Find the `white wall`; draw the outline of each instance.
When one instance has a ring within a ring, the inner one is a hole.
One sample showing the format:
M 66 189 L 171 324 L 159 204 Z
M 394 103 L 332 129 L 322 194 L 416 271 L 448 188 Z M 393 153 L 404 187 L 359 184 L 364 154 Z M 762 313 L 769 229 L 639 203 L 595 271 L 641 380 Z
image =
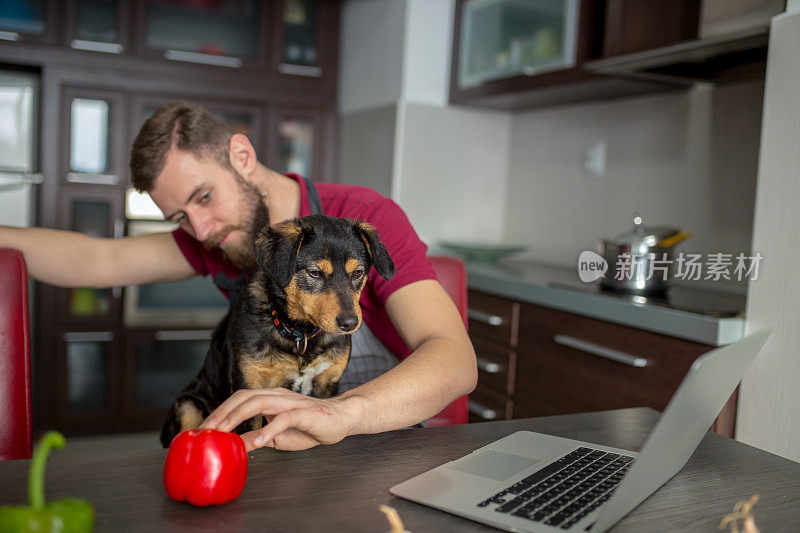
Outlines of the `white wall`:
M 776 330 L 741 383 L 736 439 L 800 462 L 800 385 L 800 308 L 798 304 L 800 281 L 797 270 L 800 263 L 800 157 L 800 107 L 797 102 L 800 91 L 800 3 L 795 3 L 796 12 L 773 18 L 770 40 L 763 127 L 753 242 L 753 248 L 764 257 L 758 279 L 750 283 L 748 296 L 747 329 L 752 332 L 772 323 L 778 324 Z
M 756 82 L 715 89 L 700 87 L 689 91 L 535 110 L 514 115 L 512 126 L 506 211 L 506 241 L 529 245 L 529 256 L 544 262 L 573 267 L 581 250 L 594 249 L 598 240 L 630 230 L 630 214 L 638 210 L 649 225 L 672 225 L 693 232 L 693 237 L 680 246 L 679 251 L 706 253 L 715 251 L 750 252 L 763 83 Z M 607 165 L 605 177 L 589 178 L 582 169 L 583 153 L 588 144 L 601 140 L 607 143 Z
M 403 85 L 402 70 L 403 65 L 406 6 L 403 0 L 348 0 L 342 4 L 339 70 L 338 108 L 340 115 L 395 103 L 400 97 Z
M 402 98 L 407 101 L 445 107 L 448 103 L 450 64 L 452 44 L 454 5 L 453 0 L 407 0 L 405 31 L 404 72 Z
M 503 222 L 511 116 L 507 114 L 407 103 L 405 107 L 402 146 L 398 168 L 399 179 L 398 198 L 423 239 L 430 244 L 443 240 L 490 242 L 500 242 L 503 234 Z

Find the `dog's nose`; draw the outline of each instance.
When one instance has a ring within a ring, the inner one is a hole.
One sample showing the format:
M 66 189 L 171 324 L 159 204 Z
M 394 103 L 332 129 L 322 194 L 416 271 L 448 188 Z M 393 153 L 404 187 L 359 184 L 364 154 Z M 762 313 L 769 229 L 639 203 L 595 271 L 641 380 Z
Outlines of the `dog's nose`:
M 336 324 L 341 330 L 345 332 L 349 332 L 353 330 L 357 327 L 358 323 L 358 319 L 357 315 L 353 314 L 343 314 L 336 317 Z

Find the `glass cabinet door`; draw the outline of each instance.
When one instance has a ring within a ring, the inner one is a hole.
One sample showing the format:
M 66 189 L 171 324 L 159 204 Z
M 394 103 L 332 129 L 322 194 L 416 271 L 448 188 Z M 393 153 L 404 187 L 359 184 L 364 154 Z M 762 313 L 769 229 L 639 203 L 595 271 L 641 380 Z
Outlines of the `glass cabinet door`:
M 74 49 L 117 54 L 124 52 L 127 41 L 127 21 L 123 25 L 123 17 L 127 14 L 128 4 L 127 0 L 71 0 L 68 5 L 69 45 Z
M 178 394 L 197 374 L 204 362 L 209 346 L 211 331 L 176 331 L 166 330 L 155 332 L 152 338 L 137 342 L 135 348 L 134 394 L 133 400 L 137 409 L 168 409 Z
M 282 11 L 280 15 L 282 38 L 280 45 L 280 58 L 279 71 L 284 74 L 304 75 L 317 77 L 323 75 L 320 66 L 318 19 L 319 21 L 319 3 L 315 0 L 283 0 Z
M 73 88 L 64 88 L 62 100 L 63 104 L 62 143 L 64 154 L 62 158 L 62 178 L 64 182 L 106 185 L 120 185 L 124 166 L 125 148 L 123 116 L 125 109 L 125 100 L 123 95 L 117 93 Z
M 533 75 L 549 71 L 568 68 L 574 65 L 577 34 L 577 0 L 468 0 L 464 4 L 461 20 L 458 71 L 458 82 L 460 87 L 472 87 L 488 81 L 522 75 Z
M 236 68 L 246 63 L 257 63 L 261 55 L 261 18 L 262 3 L 252 0 L 203 1 L 188 0 L 152 0 L 144 2 L 142 47 L 146 50 L 161 52 L 166 59 Z
M 119 418 L 119 387 L 116 381 L 121 360 L 116 339 L 112 331 L 68 331 L 58 334 L 56 363 L 54 369 L 48 373 L 46 386 L 52 387 L 56 394 L 50 396 L 56 418 L 55 423 L 66 432 L 76 434 L 104 433 L 113 432 Z
M 47 2 L 43 0 L 5 0 L 0 3 L 0 40 L 15 41 L 53 42 L 55 34 L 55 11 L 58 6 L 58 2 Z
M 319 119 L 316 115 L 307 113 L 286 111 L 276 111 L 271 134 L 277 139 L 273 144 L 273 156 L 268 166 L 281 173 L 293 173 L 316 180 L 316 151 Z
M 80 232 L 90 237 L 111 238 L 122 237 L 124 229 L 121 208 L 122 200 L 116 190 L 106 191 L 71 190 L 60 191 L 63 205 L 59 218 L 59 228 Z M 104 324 L 111 325 L 121 317 L 121 288 L 98 289 L 86 287 L 82 288 L 54 289 L 57 293 L 57 318 L 61 323 L 74 325 L 81 324 L 89 325 Z

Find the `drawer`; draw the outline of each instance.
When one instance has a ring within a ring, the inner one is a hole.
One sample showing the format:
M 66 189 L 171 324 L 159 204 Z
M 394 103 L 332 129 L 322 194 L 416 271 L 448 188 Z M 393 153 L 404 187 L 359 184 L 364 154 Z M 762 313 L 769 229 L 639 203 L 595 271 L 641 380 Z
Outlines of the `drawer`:
M 695 359 L 714 347 L 545 308 L 524 304 L 521 306 L 514 417 L 524 417 L 582 412 L 642 406 L 663 410 Z
M 469 396 L 469 422 L 481 422 L 510 419 L 513 412 L 513 403 L 511 399 L 490 390 L 484 388 L 479 385 Z
M 468 298 L 469 331 L 471 337 L 480 338 L 492 341 L 502 345 L 515 346 L 519 309 L 519 303 L 503 298 L 475 291 L 469 291 Z
M 507 346 L 503 346 L 477 338 L 472 339 L 478 362 L 478 384 L 485 388 L 490 389 L 500 394 L 508 396 L 513 395 L 516 360 L 516 353 Z

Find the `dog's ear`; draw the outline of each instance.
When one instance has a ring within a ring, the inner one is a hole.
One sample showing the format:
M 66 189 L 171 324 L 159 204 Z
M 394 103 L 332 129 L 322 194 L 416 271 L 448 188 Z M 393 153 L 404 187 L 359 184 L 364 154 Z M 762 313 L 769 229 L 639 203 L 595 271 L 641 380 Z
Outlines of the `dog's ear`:
M 282 288 L 289 285 L 294 275 L 297 254 L 305 236 L 306 230 L 299 219 L 293 219 L 265 227 L 260 233 L 254 244 L 255 257 L 258 265 L 268 275 Z
M 363 240 L 366 245 L 369 256 L 376 270 L 384 279 L 388 281 L 394 276 L 396 269 L 394 264 L 386 248 L 380 239 L 377 231 L 370 223 L 363 221 L 356 221 L 354 227 L 356 234 Z

